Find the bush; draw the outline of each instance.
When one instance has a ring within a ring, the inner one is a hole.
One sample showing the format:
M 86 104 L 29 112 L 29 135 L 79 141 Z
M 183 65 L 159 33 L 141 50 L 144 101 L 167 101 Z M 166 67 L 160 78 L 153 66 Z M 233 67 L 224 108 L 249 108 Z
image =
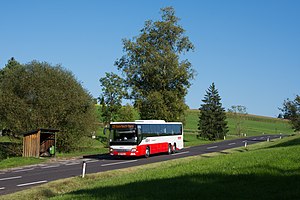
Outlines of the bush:
M 91 135 L 92 132 L 96 130 L 95 126 L 96 122 L 96 113 L 93 99 L 89 93 L 84 89 L 71 72 L 63 68 L 59 65 L 53 66 L 45 62 L 33 61 L 24 65 L 19 63 L 12 58 L 5 67 L 0 72 L 0 125 L 2 129 L 8 129 L 12 132 L 14 136 L 19 136 L 25 132 L 39 128 L 51 128 L 61 130 L 57 135 L 57 146 L 59 151 L 71 151 L 79 145 L 82 137 Z
M 2 160 L 11 157 L 22 156 L 23 147 L 21 143 L 5 142 L 1 142 L 0 145 L 0 160 Z

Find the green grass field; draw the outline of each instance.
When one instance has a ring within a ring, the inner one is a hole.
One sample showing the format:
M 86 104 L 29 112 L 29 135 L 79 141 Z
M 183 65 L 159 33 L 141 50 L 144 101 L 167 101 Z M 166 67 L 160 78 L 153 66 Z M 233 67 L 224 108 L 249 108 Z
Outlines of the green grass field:
M 286 120 L 268 117 L 257 116 L 253 115 L 247 115 L 243 118 L 245 118 L 242 122 L 242 127 L 243 133 L 247 135 L 248 136 L 252 136 L 266 134 L 278 134 L 280 133 L 285 134 L 289 134 L 293 133 L 293 131 L 288 121 Z M 191 134 L 197 134 L 198 128 L 198 120 L 199 111 L 197 110 L 188 110 L 186 113 L 186 123 L 184 128 L 185 132 L 186 135 Z M 235 126 L 235 122 L 236 122 L 235 118 L 231 115 L 227 113 L 227 118 L 228 126 L 229 130 L 228 135 L 230 139 L 235 137 L 239 137 L 236 133 Z
M 116 200 L 125 199 L 231 199 L 299 199 L 300 195 L 300 136 L 297 135 L 279 140 L 251 145 L 246 149 L 240 148 L 218 153 L 209 154 L 142 166 L 89 175 L 84 179 L 79 177 L 56 181 L 28 190 L 5 196 L 0 197 L 0 199 L 54 199 L 58 200 L 73 199 L 112 199 Z
M 22 166 L 38 164 L 42 163 L 47 161 L 49 159 L 37 158 L 30 158 L 16 157 L 13 157 L 0 161 L 0 170 L 10 168 Z

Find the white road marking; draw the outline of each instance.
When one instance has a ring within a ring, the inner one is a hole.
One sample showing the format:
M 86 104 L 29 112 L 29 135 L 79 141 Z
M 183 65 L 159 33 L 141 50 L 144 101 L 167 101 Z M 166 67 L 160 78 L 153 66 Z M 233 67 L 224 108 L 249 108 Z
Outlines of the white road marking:
M 47 164 L 39 164 L 36 166 L 41 167 L 47 166 Z
M 59 167 L 61 165 L 49 165 L 51 166 L 41 167 L 43 169 L 52 168 Z
M 6 187 L 1 187 L 0 190 L 4 190 L 5 188 Z
M 173 154 L 170 155 L 174 156 L 184 154 L 189 153 L 189 151 L 184 151 L 186 152 L 181 152 Z
M 21 176 L 17 176 L 13 177 L 1 178 L 0 181 L 10 180 L 13 179 L 18 179 L 23 177 Z
M 241 142 L 243 143 L 248 142 L 246 141 L 248 140 L 244 140 L 244 141 Z
M 92 163 L 100 161 L 98 160 L 92 160 L 90 161 L 85 162 L 87 163 Z
M 237 143 L 229 143 L 228 145 L 230 146 L 235 144 Z
M 207 147 L 207 149 L 211 149 L 218 148 L 218 146 L 214 146 L 210 147 Z
M 21 172 L 34 170 L 34 168 L 30 168 L 28 169 L 24 169 L 13 171 L 14 173 Z
M 21 187 L 31 185 L 45 183 L 49 181 L 46 180 L 42 180 L 44 181 L 40 181 L 27 183 L 17 185 L 17 187 Z
M 104 164 L 101 165 L 102 167 L 107 166 L 115 165 L 129 163 L 139 161 L 137 160 L 128 160 L 130 161 L 125 161 L 112 163 Z
M 264 137 L 260 137 L 260 139 L 264 139 Z
M 67 166 L 76 165 L 81 164 L 77 162 L 75 163 L 70 163 L 64 164 Z
M 252 139 L 254 140 L 258 139 L 256 138 Z

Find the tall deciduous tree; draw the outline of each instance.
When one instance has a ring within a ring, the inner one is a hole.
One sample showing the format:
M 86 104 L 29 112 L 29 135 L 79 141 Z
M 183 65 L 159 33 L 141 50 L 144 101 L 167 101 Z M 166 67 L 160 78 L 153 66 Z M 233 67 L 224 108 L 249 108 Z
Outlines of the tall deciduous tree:
M 234 119 L 236 134 L 239 136 L 243 136 L 243 129 L 244 131 L 243 122 L 245 121 L 245 117 L 247 113 L 246 108 L 245 106 L 239 105 L 234 105 L 233 107 L 232 105 L 230 109 L 228 109 L 228 113 L 232 115 Z
M 102 107 L 102 114 L 105 125 L 106 124 L 112 121 L 115 121 L 118 117 L 118 113 L 120 110 L 122 106 L 122 99 L 126 96 L 127 92 L 125 91 L 124 84 L 124 80 L 116 74 L 114 73 L 106 73 L 105 77 L 100 78 L 100 82 L 102 87 L 102 96 L 100 97 L 101 101 L 100 103 Z
M 198 126 L 199 134 L 202 137 L 207 138 L 210 140 L 214 140 L 223 138 L 227 134 L 228 130 L 225 110 L 222 106 L 221 102 L 221 98 L 216 88 L 214 83 L 212 83 L 212 84 L 208 89 L 205 96 L 199 109 L 200 111 L 199 118 L 199 122 Z
M 82 137 L 90 134 L 96 129 L 95 124 L 96 120 L 95 113 L 95 108 L 92 97 L 90 95 L 75 78 L 71 72 L 64 69 L 60 66 L 51 66 L 49 63 L 33 61 L 24 65 L 19 63 L 12 58 L 5 67 L 0 72 L 0 123 L 2 129 L 9 129 L 16 137 L 22 133 L 33 129 L 42 128 L 50 128 L 59 129 L 58 138 L 58 150 L 69 151 L 77 147 Z
M 133 106 L 129 104 L 124 105 L 126 106 L 121 106 L 123 107 L 119 110 L 118 119 L 116 120 L 120 121 L 125 122 L 132 122 L 132 121 L 140 119 L 139 116 L 139 114 Z
M 195 48 L 187 36 L 184 35 L 185 31 L 178 23 L 179 19 L 175 15 L 175 10 L 171 7 L 161 8 L 162 19 L 154 22 L 150 20 L 145 22 L 145 25 L 139 36 L 132 39 L 123 39 L 123 48 L 126 53 L 122 58 L 116 61 L 115 65 L 122 71 L 125 76 L 126 85 L 130 90 L 130 98 L 134 100 L 134 106 L 139 109 L 142 119 L 163 119 L 169 121 L 182 120 L 184 112 L 187 108 L 185 102 L 185 98 L 187 91 L 191 84 L 190 82 L 193 78 L 195 73 L 189 60 L 180 60 L 180 55 Z
M 298 94 L 295 99 L 292 101 L 289 99 L 285 100 L 283 104 L 283 108 L 281 108 L 279 109 L 283 112 L 283 116 L 285 119 L 289 119 L 294 130 L 296 131 L 300 131 L 300 97 Z

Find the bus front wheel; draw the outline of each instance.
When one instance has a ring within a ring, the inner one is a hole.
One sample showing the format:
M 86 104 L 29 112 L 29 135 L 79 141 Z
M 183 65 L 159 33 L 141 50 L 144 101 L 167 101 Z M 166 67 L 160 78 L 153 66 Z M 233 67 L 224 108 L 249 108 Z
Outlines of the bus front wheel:
M 150 155 L 150 148 L 148 147 L 146 147 L 145 156 L 147 159 Z
M 171 144 L 169 144 L 168 147 L 168 153 L 169 155 L 172 154 L 173 149 L 171 148 L 173 148 Z

